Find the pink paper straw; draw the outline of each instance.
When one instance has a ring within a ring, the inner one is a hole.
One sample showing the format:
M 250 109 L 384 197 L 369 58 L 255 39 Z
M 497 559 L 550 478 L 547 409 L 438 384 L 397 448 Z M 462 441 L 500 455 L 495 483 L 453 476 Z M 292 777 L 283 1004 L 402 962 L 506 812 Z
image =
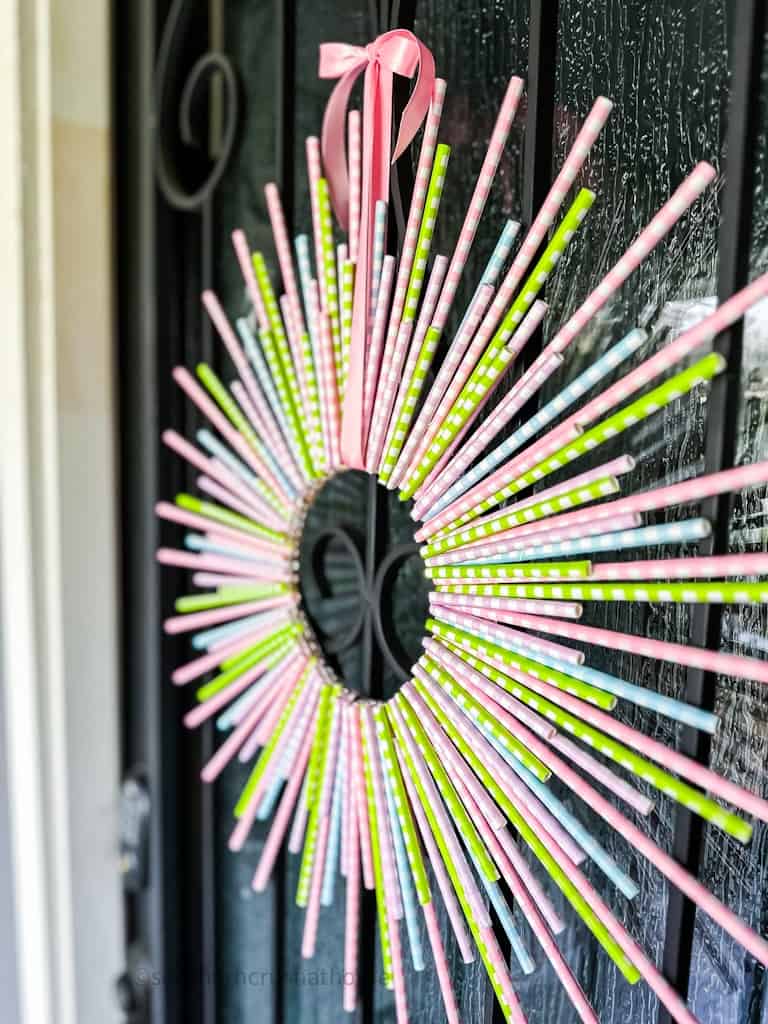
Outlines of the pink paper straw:
M 393 283 L 396 260 L 394 256 L 387 254 L 384 258 L 374 317 L 370 346 L 367 355 L 365 367 L 364 396 L 363 416 L 364 420 L 364 436 L 367 449 L 377 384 L 379 379 L 383 347 Z M 369 472 L 373 471 L 366 456 L 366 467 Z
M 382 371 L 384 375 L 388 374 L 390 358 L 400 327 L 408 284 L 415 254 L 416 244 L 437 142 L 437 135 L 441 119 L 446 88 L 446 82 L 438 77 L 435 81 L 430 109 L 427 117 L 414 182 L 412 195 L 403 242 L 383 356 Z
M 329 437 L 330 469 L 341 469 L 340 441 L 340 413 L 336 372 L 331 325 L 328 315 L 324 312 L 320 314 L 321 363 L 319 374 L 323 381 L 322 390 L 325 406 L 327 427 Z
M 410 775 L 402 750 L 395 744 L 404 782 L 412 809 L 440 891 L 463 962 L 467 964 L 474 962 L 475 958 L 470 938 L 465 925 L 461 910 L 426 815 Z
M 316 371 L 325 463 L 324 467 L 326 471 L 333 465 L 333 403 L 338 410 L 338 394 L 331 331 L 327 316 L 320 311 L 320 296 L 318 282 L 314 278 L 309 282 L 308 297 L 308 315 L 314 327 L 313 338 L 317 339 L 316 356 Z
M 242 436 L 228 421 L 213 402 L 184 367 L 176 367 L 172 372 L 173 378 L 191 400 L 226 440 L 230 445 L 269 486 L 275 494 L 289 505 L 291 499 L 267 465 Z
M 320 143 L 318 137 L 311 136 L 306 138 L 306 153 L 313 233 L 315 248 L 316 274 L 319 284 L 320 308 L 327 313 L 327 300 L 325 290 L 325 274 L 323 273 L 324 261 L 322 245 L 322 235 L 317 186 L 322 174 Z
M 357 263 L 360 220 L 361 196 L 361 174 L 362 154 L 361 115 L 359 110 L 350 110 L 348 117 L 349 177 L 350 192 L 349 207 L 349 257 L 353 262 Z
M 715 168 L 701 161 L 686 178 L 638 236 L 619 261 L 605 276 L 598 286 L 558 332 L 552 343 L 557 351 L 563 352 L 582 329 L 623 284 L 631 274 L 667 234 L 716 176 Z
M 228 490 L 209 478 L 203 476 L 196 479 L 196 484 L 199 490 L 217 499 L 219 503 L 242 515 L 246 518 L 261 524 L 271 526 L 279 530 L 285 530 L 287 520 L 281 518 L 272 510 L 269 515 L 264 515 L 248 502 L 243 502 Z
M 438 415 L 438 409 L 449 408 L 448 404 L 441 401 L 457 370 L 463 377 L 462 383 L 452 390 L 457 396 L 482 352 L 473 344 L 468 352 L 467 348 L 494 293 L 494 286 L 489 283 L 480 283 L 470 303 L 466 315 L 443 360 L 417 419 L 412 427 L 398 463 L 404 466 L 404 475 L 410 475 L 422 457 L 428 442 L 424 442 L 425 435 Z
M 348 711 L 352 697 L 345 694 L 348 702 L 342 705 L 341 736 L 340 769 L 343 773 L 341 788 L 341 836 L 339 866 L 341 875 L 347 877 L 350 852 L 351 822 L 350 800 L 351 802 L 349 718 Z
M 237 229 L 232 234 L 232 241 L 247 290 L 255 311 L 256 317 L 260 330 L 269 333 L 270 329 L 269 320 L 261 293 L 257 283 L 252 262 L 252 254 L 245 235 L 241 229 Z
M 265 660 L 253 666 L 245 672 L 226 688 L 209 699 L 198 705 L 186 714 L 183 719 L 185 727 L 192 729 L 198 727 L 231 702 L 232 698 L 237 696 L 268 671 L 269 665 Z M 269 703 L 273 699 L 281 684 L 280 678 L 276 675 L 270 677 L 259 690 L 258 700 L 254 707 L 258 707 L 263 713 Z
M 428 935 L 430 943 L 446 1016 L 447 1024 L 461 1024 L 444 947 L 441 936 L 434 906 L 431 902 L 422 906 Z
M 448 318 L 459 282 L 464 271 L 474 238 L 487 201 L 488 196 L 523 92 L 524 82 L 520 77 L 512 77 L 509 82 L 497 117 L 469 206 L 452 256 L 445 283 L 441 293 L 434 322 L 436 327 L 442 330 Z
M 640 561 L 621 563 L 593 563 L 590 579 L 597 580 L 637 580 L 718 578 L 724 576 L 755 576 L 768 574 L 768 553 L 745 553 L 716 556 L 706 556 Z
M 292 549 L 288 543 L 280 543 L 251 535 L 235 527 L 230 527 L 167 502 L 160 502 L 155 505 L 155 514 L 160 518 L 194 529 L 198 529 L 211 535 L 234 543 L 239 547 L 261 554 L 277 556 L 290 553 Z
M 550 615 L 556 618 L 579 619 L 582 613 L 582 607 L 580 603 L 543 600 L 482 597 L 470 595 L 434 592 L 429 595 L 431 603 L 448 607 L 464 607 L 523 612 L 530 614 Z
M 654 801 L 648 799 L 591 755 L 584 751 L 569 739 L 560 733 L 556 733 L 548 742 L 568 758 L 572 762 L 580 767 L 643 816 L 648 816 L 655 807 Z
M 230 385 L 230 389 L 248 419 L 258 434 L 260 434 L 266 447 L 271 448 L 271 453 L 279 462 L 282 470 L 297 490 L 303 489 L 304 482 L 298 471 L 293 455 L 273 417 L 269 405 L 259 389 L 258 396 L 258 405 L 254 403 L 240 382 L 236 381 Z
M 286 594 L 226 606 L 196 613 L 184 613 L 180 615 L 167 618 L 163 624 L 164 631 L 171 635 L 202 629 L 271 609 L 283 607 L 294 606 L 298 603 L 298 596 L 294 594 Z
M 350 809 L 347 817 L 348 823 L 347 839 L 346 874 L 347 879 L 345 918 L 344 960 L 343 1005 L 345 1012 L 354 1012 L 357 1004 L 357 991 L 358 953 L 360 945 L 360 857 L 355 796 L 353 790 L 350 794 Z
M 350 734 L 352 761 L 352 787 L 354 798 L 354 804 L 357 810 L 358 828 L 362 864 L 363 884 L 367 890 L 374 891 L 375 885 L 370 829 L 365 788 L 361 740 L 360 707 L 353 703 L 350 712 Z
M 506 613 L 505 621 L 510 621 L 522 627 L 550 633 L 613 650 L 621 650 L 632 654 L 701 669 L 711 673 L 768 683 L 768 662 L 758 659 L 710 651 L 681 644 L 647 638 L 600 628 L 555 622 L 535 616 Z
M 293 261 L 293 256 L 278 187 L 275 183 L 268 183 L 264 189 L 268 214 L 272 230 L 283 286 L 287 295 L 294 326 L 300 337 L 306 330 L 299 291 Z M 298 361 L 303 364 L 303 359 Z
M 368 443 L 368 454 L 367 463 L 378 467 L 381 461 L 384 442 L 401 370 L 414 328 L 414 321 L 405 321 L 401 322 L 393 349 L 388 338 L 386 344 L 383 362 L 374 403 L 372 420 Z
M 295 770 L 290 776 L 271 827 L 263 846 L 261 856 L 252 883 L 252 888 L 258 892 L 263 892 L 268 885 L 275 862 L 282 846 L 284 837 L 303 782 L 314 738 L 314 731 L 312 727 L 307 732 L 300 749 Z

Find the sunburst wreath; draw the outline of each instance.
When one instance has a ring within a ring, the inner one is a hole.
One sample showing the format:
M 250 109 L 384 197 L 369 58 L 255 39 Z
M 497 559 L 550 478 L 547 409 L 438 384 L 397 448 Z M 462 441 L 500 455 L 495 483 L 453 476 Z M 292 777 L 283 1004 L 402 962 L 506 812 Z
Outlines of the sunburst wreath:
M 752 554 L 631 560 L 632 551 L 698 541 L 710 535 L 711 523 L 700 516 L 648 524 L 648 515 L 768 482 L 767 462 L 619 496 L 634 460 L 625 454 L 600 462 L 596 449 L 704 385 L 725 368 L 710 342 L 768 293 L 767 274 L 650 356 L 642 354 L 647 332 L 635 328 L 532 415 L 519 417 L 561 363 L 570 344 L 713 180 L 713 168 L 700 163 L 525 371 L 515 375 L 515 360 L 548 311 L 538 294 L 594 202 L 590 190 L 568 194 L 612 107 L 598 97 L 541 209 L 516 248 L 520 224 L 508 222 L 436 373 L 429 375 L 523 89 L 522 79 L 511 78 L 453 255 L 429 255 L 450 151 L 437 141 L 446 83 L 429 77 L 429 55 L 408 32 L 399 34 L 421 62 L 417 91 L 429 90 L 415 185 L 399 261 L 385 253 L 388 183 L 374 182 L 375 155 L 359 112 L 342 113 L 342 143 L 333 150 L 330 127 L 307 143 L 313 229 L 290 244 L 277 187 L 265 189 L 284 295 L 278 297 L 264 257 L 237 230 L 232 237 L 254 313 L 232 328 L 213 293 L 202 298 L 238 375 L 228 388 L 208 365 L 174 371 L 175 380 L 209 423 L 193 444 L 168 430 L 163 441 L 199 471 L 200 498 L 184 495 L 157 507 L 158 516 L 186 527 L 185 550 L 160 549 L 160 562 L 191 570 L 199 592 L 179 598 L 165 631 L 190 634 L 198 656 L 174 672 L 172 681 L 183 685 L 213 672 L 184 721 L 191 728 L 213 719 L 230 734 L 201 773 L 211 783 L 234 757 L 256 761 L 237 805 L 230 848 L 241 849 L 255 820 L 275 815 L 252 885 L 264 890 L 281 846 L 302 857 L 296 903 L 306 909 L 302 955 L 313 957 L 321 906 L 330 904 L 337 873 L 346 878 L 345 1010 L 355 1010 L 361 886 L 375 891 L 385 983 L 394 990 L 398 1021 L 407 1021 L 403 932 L 414 970 L 425 968 L 419 916 L 423 916 L 448 1021 L 460 1021 L 433 901 L 437 887 L 464 961 L 481 956 L 507 1021 L 525 1021 L 488 912 L 493 910 L 524 973 L 536 965 L 506 901 L 508 889 L 582 1021 L 597 1019 L 554 938 L 565 926 L 546 890 L 557 887 L 629 983 L 645 980 L 676 1022 L 696 1019 L 589 882 L 580 865 L 589 859 L 628 900 L 638 893 L 636 884 L 546 784 L 553 776 L 765 966 L 768 944 L 667 854 L 620 807 L 648 816 L 653 787 L 743 844 L 753 835 L 747 816 L 768 822 L 768 803 L 611 715 L 619 699 L 713 734 L 716 715 L 589 666 L 589 649 L 597 646 L 768 684 L 766 662 L 580 624 L 582 608 L 597 602 L 766 604 L 768 555 Z M 427 577 L 434 584 L 422 653 L 401 691 L 385 703 L 363 699 L 334 675 L 303 612 L 298 579 L 299 544 L 307 511 L 323 482 L 348 468 L 365 469 L 413 504 Z M 489 415 L 482 406 L 503 378 L 510 388 Z M 588 455 L 591 468 L 546 479 Z M 334 239 L 332 201 L 348 240 Z M 529 857 L 543 870 L 547 886 L 533 874 Z M 621 562 L 604 558 L 614 550 L 629 553 Z

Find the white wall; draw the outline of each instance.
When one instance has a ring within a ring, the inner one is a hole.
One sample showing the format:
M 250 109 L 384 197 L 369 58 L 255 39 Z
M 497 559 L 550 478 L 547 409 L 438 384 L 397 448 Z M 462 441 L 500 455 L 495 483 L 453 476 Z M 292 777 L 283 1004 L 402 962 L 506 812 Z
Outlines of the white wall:
M 0 484 L 0 618 L 2 635 L 0 693 L 4 703 L 2 748 L 9 792 L 8 827 L 16 911 L 14 923 L 20 1024 L 108 1024 L 119 1019 L 110 987 L 123 962 L 117 835 L 118 779 L 117 558 L 111 269 L 109 0 L 8 0 L 0 6 L 0 417 L 2 461 Z

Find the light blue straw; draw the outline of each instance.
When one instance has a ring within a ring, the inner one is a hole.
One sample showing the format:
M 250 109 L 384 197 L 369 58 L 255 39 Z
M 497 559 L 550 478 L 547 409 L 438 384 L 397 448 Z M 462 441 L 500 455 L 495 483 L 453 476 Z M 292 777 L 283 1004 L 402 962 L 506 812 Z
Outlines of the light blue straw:
M 429 511 L 428 518 L 432 518 L 472 486 L 481 480 L 537 433 L 550 424 L 563 412 L 593 389 L 595 385 L 635 352 L 644 343 L 648 336 L 647 332 L 640 328 L 635 328 L 597 360 L 524 424 L 455 482 L 433 506 Z
M 308 327 L 315 366 L 317 366 L 317 346 L 319 342 L 313 317 L 310 317 L 310 308 L 309 295 L 313 278 L 311 262 L 311 252 L 309 236 L 304 233 L 295 237 L 294 242 L 302 294 L 305 310 L 305 317 Z
M 279 798 L 285 781 L 281 776 L 277 776 L 274 780 L 260 802 L 257 812 L 257 820 L 264 821 L 268 819 L 272 814 Z
M 419 907 L 414 883 L 408 859 L 390 780 L 387 771 L 383 772 L 387 805 L 392 834 L 398 876 L 400 881 L 401 893 L 413 967 L 416 972 L 424 971 L 426 964 L 419 923 Z
M 196 434 L 196 438 L 205 449 L 221 461 L 253 491 L 258 494 L 264 500 L 257 487 L 258 477 L 246 468 L 243 464 L 231 451 L 228 447 L 221 442 L 209 430 L 202 428 Z M 291 498 L 295 498 L 297 491 L 283 471 L 277 459 L 267 447 L 260 443 L 260 453 L 270 465 L 275 475 L 279 478 L 284 489 Z
M 508 257 L 515 239 L 520 229 L 520 223 L 510 219 L 506 221 L 481 278 L 480 285 L 495 284 Z
M 335 895 L 335 887 L 340 855 L 342 816 L 342 791 L 344 775 L 340 759 L 335 776 L 332 801 L 331 818 L 321 894 L 321 905 L 327 907 L 333 906 Z
M 258 692 L 267 684 L 272 682 L 283 669 L 281 665 L 276 665 L 267 671 L 232 702 L 216 719 L 217 728 L 223 731 L 235 727 L 255 702 L 258 696 Z
M 558 556 L 568 556 L 576 554 L 622 550 L 641 547 L 692 542 L 708 537 L 711 533 L 711 525 L 707 519 L 695 518 L 674 523 L 643 527 L 599 535 L 529 546 L 519 551 L 509 551 L 495 555 L 482 557 L 482 564 L 520 563 Z M 477 560 L 457 563 L 463 565 L 479 564 Z
M 192 646 L 197 650 L 207 649 L 218 642 L 227 638 L 234 639 L 238 634 L 246 632 L 258 623 L 268 621 L 263 617 L 265 613 L 257 613 L 252 615 L 194 634 L 191 639 Z
M 635 898 L 639 892 L 639 888 L 632 878 L 627 875 L 618 864 L 594 838 L 587 829 L 550 790 L 547 785 L 543 784 L 524 766 L 509 756 L 490 731 L 481 726 L 483 732 L 502 757 L 589 857 L 621 892 L 630 900 Z
M 236 326 L 244 346 L 245 351 L 257 377 L 259 383 L 290 450 L 293 437 L 284 408 L 278 397 L 276 389 L 260 346 L 257 342 L 246 318 L 237 318 Z
M 476 859 L 470 850 L 470 857 L 475 867 L 476 873 L 482 881 L 491 903 L 496 913 L 522 971 L 526 975 L 532 974 L 535 970 L 535 963 L 514 921 L 513 915 L 498 883 L 489 881 L 479 867 Z
M 591 684 L 622 699 L 703 731 L 714 734 L 718 723 L 718 716 L 694 707 L 686 703 L 628 682 L 623 679 L 595 669 L 543 653 L 539 649 L 509 638 L 501 638 L 484 625 L 473 623 L 471 628 L 464 626 L 471 632 L 487 637 L 500 646 L 518 653 L 540 664 L 554 669 L 572 677 Z
M 210 541 L 207 537 L 193 533 L 187 533 L 184 542 L 186 547 L 192 550 L 221 555 L 230 558 L 239 560 L 246 564 L 260 561 L 277 562 L 277 560 L 256 552 L 246 552 L 241 548 L 220 544 Z

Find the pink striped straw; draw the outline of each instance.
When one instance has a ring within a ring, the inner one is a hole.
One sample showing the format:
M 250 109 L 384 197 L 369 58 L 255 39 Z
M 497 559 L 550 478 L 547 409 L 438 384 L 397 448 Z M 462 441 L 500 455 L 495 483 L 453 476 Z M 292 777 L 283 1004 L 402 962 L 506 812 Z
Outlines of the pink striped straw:
M 643 756 L 662 765 L 666 770 L 674 772 L 683 779 L 763 821 L 768 821 L 768 802 L 721 777 L 717 773 L 636 730 L 585 702 L 580 700 L 528 673 L 510 666 L 489 653 L 483 655 L 483 660 L 578 717 L 583 721 L 637 751 Z M 465 642 L 457 637 L 456 644 L 464 648 Z
M 420 783 L 449 850 L 452 863 L 465 895 L 466 901 L 479 927 L 489 927 L 491 922 L 485 903 L 454 831 L 453 825 L 427 767 L 419 748 L 395 702 L 390 702 L 390 707 L 401 731 L 410 758 L 419 777 Z
M 706 162 L 700 162 L 686 178 L 638 236 L 618 262 L 605 276 L 599 285 L 559 331 L 551 343 L 557 351 L 563 352 L 582 329 L 623 284 L 631 274 L 667 234 L 716 176 L 714 168 Z
M 314 738 L 314 729 L 310 727 L 301 745 L 295 770 L 290 776 L 265 842 L 252 882 L 252 888 L 258 892 L 263 892 L 269 883 L 276 859 L 282 847 L 283 842 L 304 778 Z
M 768 662 L 759 659 L 710 651 L 681 644 L 647 638 L 600 628 L 562 623 L 556 623 L 548 619 L 513 613 L 504 613 L 506 620 L 525 628 L 551 633 L 608 649 L 619 650 L 632 654 L 696 668 L 717 674 L 768 683 Z
M 432 902 L 422 906 L 427 930 L 446 1016 L 447 1024 L 461 1024 L 444 947 L 441 936 L 434 906 Z
M 294 487 L 298 490 L 303 489 L 304 483 L 294 460 L 294 454 L 286 443 L 281 431 L 273 417 L 271 410 L 260 389 L 257 392 L 258 403 L 254 403 L 239 381 L 230 384 L 230 389 L 253 427 L 261 436 L 265 445 L 271 446 L 272 454 L 279 460 L 282 471 L 288 476 Z
M 422 447 L 426 451 L 426 444 L 422 445 L 425 435 L 442 405 L 441 401 L 456 371 L 463 374 L 463 381 L 456 391 L 458 393 L 481 354 L 478 346 L 472 345 L 469 351 L 466 350 L 494 293 L 494 286 L 489 283 L 479 285 L 469 305 L 466 315 L 443 360 L 417 419 L 413 425 L 398 462 L 404 464 L 406 476 L 411 474 L 422 457 Z
M 320 296 L 318 282 L 314 278 L 310 281 L 308 293 L 308 315 L 314 327 L 313 338 L 317 338 L 316 357 L 316 371 L 325 464 L 324 469 L 329 470 L 333 463 L 333 401 L 338 408 L 338 394 L 330 325 L 327 316 L 320 311 Z
M 258 508 L 260 514 L 270 508 L 255 492 L 249 491 L 245 484 L 218 461 L 204 455 L 197 447 L 173 430 L 165 430 L 162 435 L 162 440 L 165 445 L 200 471 L 217 480 L 249 505 L 253 503 L 254 511 Z M 270 514 L 277 516 L 273 509 Z M 253 512 L 248 513 L 249 517 L 253 516 Z
M 417 692 L 411 691 L 408 695 L 409 702 L 418 710 L 419 719 L 439 757 L 451 781 L 455 786 L 458 779 L 472 795 L 474 800 L 483 810 L 483 815 L 495 832 L 506 826 L 506 819 L 490 795 L 479 782 L 441 730 L 431 711 Z
M 714 578 L 724 576 L 754 576 L 768 574 L 768 553 L 746 553 L 717 556 L 705 556 L 619 563 L 593 563 L 590 579 L 599 580 L 642 580 L 675 578 L 680 579 Z
M 196 477 L 196 485 L 198 489 L 216 499 L 221 504 L 242 515 L 247 519 L 252 520 L 263 525 L 272 526 L 279 530 L 284 530 L 287 524 L 286 520 L 280 517 L 273 511 L 269 514 L 263 515 L 252 506 L 250 502 L 245 502 L 236 497 L 227 489 L 206 476 Z
M 160 518 L 195 529 L 201 530 L 215 536 L 234 543 L 239 547 L 266 555 L 278 556 L 291 553 L 292 547 L 287 543 L 281 543 L 250 535 L 235 527 L 228 527 L 204 516 L 197 514 L 168 502 L 160 502 L 155 505 L 155 514 Z
M 173 378 L 189 398 L 227 441 L 231 446 L 286 504 L 290 504 L 291 499 L 270 469 L 239 432 L 228 421 L 213 402 L 184 367 L 175 367 L 172 373 Z
M 249 708 L 247 713 L 204 767 L 201 772 L 201 779 L 207 783 L 214 782 L 249 737 L 257 728 L 265 713 L 265 704 L 259 700 Z M 277 683 L 280 694 L 288 698 L 303 670 L 307 660 L 305 655 L 304 660 L 298 660 L 293 664 L 287 677 Z
M 412 265 L 433 161 L 446 90 L 446 80 L 436 78 L 429 112 L 425 124 L 421 148 L 416 170 L 411 201 L 406 225 L 383 356 L 382 373 L 387 374 L 392 350 L 399 332 Z
M 403 968 L 402 951 L 399 926 L 388 903 L 386 911 L 390 944 L 390 951 L 392 966 L 393 985 L 395 996 L 396 1024 L 408 1024 L 409 1020 L 407 1002 L 405 976 Z
M 319 284 L 320 308 L 327 313 L 327 299 L 325 289 L 325 275 L 322 271 L 324 264 L 322 244 L 322 234 L 317 185 L 322 175 L 322 168 L 319 138 L 310 135 L 306 140 L 306 153 L 313 233 L 315 248 L 316 274 Z
M 380 376 L 382 353 L 392 290 L 396 260 L 394 256 L 387 254 L 383 258 L 382 271 L 374 316 L 371 340 L 365 365 L 363 420 L 363 434 L 367 449 L 377 385 Z M 366 469 L 373 473 L 374 469 L 369 463 L 366 454 Z
M 375 883 L 371 842 L 364 777 L 361 740 L 360 707 L 356 704 L 351 705 L 350 733 L 352 760 L 352 787 L 357 815 L 364 887 L 371 892 L 375 889 Z
M 413 667 L 413 673 L 433 694 L 436 700 L 453 719 L 456 726 L 476 754 L 493 773 L 508 795 L 513 793 L 522 812 L 531 819 L 539 822 L 548 835 L 566 852 L 569 859 L 575 864 L 581 864 L 586 858 L 585 853 L 557 820 L 520 779 L 496 750 L 484 737 L 480 731 L 459 713 L 454 715 L 455 703 L 450 708 L 445 706 L 445 701 L 449 700 L 424 668 L 418 664 Z M 414 707 L 417 693 L 409 682 L 401 690 Z
M 349 201 L 349 257 L 355 264 L 357 261 L 360 220 L 361 198 L 362 139 L 361 134 L 361 115 L 359 110 L 350 110 L 348 117 L 349 177 L 350 196 Z
M 403 750 L 396 743 L 396 750 L 409 800 L 447 913 L 463 962 L 467 964 L 474 962 L 475 957 L 471 942 L 459 904 L 423 807 L 405 761 Z M 397 714 L 397 708 L 392 704 L 393 713 Z
M 399 417 L 400 417 L 427 331 L 430 327 L 440 291 L 448 265 L 448 258 L 443 255 L 435 255 L 420 311 L 411 339 L 407 359 L 398 366 L 393 358 L 389 373 L 394 373 L 399 381 L 399 386 L 383 450 L 384 457 L 392 442 Z M 393 489 L 397 484 L 394 472 L 387 483 L 388 489 Z M 383 470 L 383 463 L 378 469 Z
M 416 493 L 420 498 L 443 471 L 472 425 L 479 416 L 496 388 L 505 376 L 502 372 L 496 379 L 473 410 L 457 434 L 450 443 L 440 459 L 421 484 Z M 504 348 L 508 364 L 512 362 L 522 350 L 540 324 L 548 308 L 547 303 L 535 301 Z M 474 341 L 467 357 L 451 383 L 446 396 L 450 394 L 454 401 L 458 396 L 457 385 L 466 370 L 467 380 L 475 367 L 469 363 L 470 351 L 474 352 Z M 429 435 L 429 441 L 423 444 L 424 452 L 441 427 L 450 410 L 447 401 L 442 402 Z M 483 336 L 479 332 L 475 340 Z
M 285 687 L 279 697 L 268 710 L 250 739 L 250 746 L 241 751 L 240 761 L 250 760 L 254 755 L 257 749 L 266 745 L 277 726 L 280 718 L 291 696 L 293 687 Z
M 354 1012 L 357 1004 L 357 991 L 358 953 L 360 946 L 360 857 L 355 794 L 351 790 L 349 800 L 349 812 L 347 816 L 347 840 L 346 873 L 347 878 L 345 920 L 344 959 L 343 1004 L 344 1012 Z
M 572 762 L 580 767 L 643 816 L 648 816 L 655 807 L 655 802 L 647 798 L 622 779 L 614 772 L 560 733 L 556 733 L 548 742 L 568 758 Z
M 351 830 L 350 825 L 350 797 L 351 791 L 350 776 L 349 719 L 348 710 L 352 698 L 351 694 L 344 693 L 345 701 L 342 705 L 341 734 L 340 769 L 343 773 L 341 788 L 341 836 L 339 866 L 341 875 L 347 877 L 350 850 L 349 846 Z
M 524 81 L 514 75 L 509 82 L 489 141 L 488 146 L 450 264 L 438 304 L 434 324 L 439 330 L 443 329 L 450 313 L 457 288 L 463 274 L 481 217 L 484 211 L 487 200 L 523 91 Z
M 293 259 L 293 252 L 289 238 L 279 190 L 276 184 L 272 182 L 264 186 L 264 193 L 282 280 L 290 308 L 294 329 L 300 337 L 306 330 Z M 298 361 L 303 365 L 303 359 Z
M 227 658 L 256 644 L 261 637 L 261 630 L 255 629 L 239 635 L 235 638 L 220 645 L 214 650 L 183 665 L 174 670 L 171 677 L 174 684 L 183 685 L 197 678 L 220 665 Z M 277 628 L 273 620 L 269 628 L 270 632 Z
M 400 325 L 396 338 L 395 345 L 391 349 L 388 337 L 374 403 L 371 427 L 368 443 L 368 463 L 378 467 L 381 461 L 385 437 L 405 355 L 414 329 L 414 321 L 404 320 Z
M 236 255 L 247 290 L 255 311 L 256 317 L 260 330 L 269 333 L 270 325 L 263 298 L 256 279 L 252 261 L 252 255 L 245 234 L 240 228 L 232 232 L 232 240 Z
M 286 594 L 226 606 L 196 613 L 187 613 L 167 618 L 163 624 L 164 631 L 171 635 L 202 629 L 271 609 L 283 607 L 295 606 L 298 602 L 298 594 Z
M 479 830 L 511 891 L 513 897 L 520 906 L 533 932 L 558 976 L 581 1020 L 594 1024 L 600 1023 L 548 929 L 545 920 L 535 902 L 508 858 L 498 838 L 488 825 L 474 800 L 463 784 L 459 783 L 457 790 L 469 813 Z
M 385 793 L 384 782 L 371 704 L 364 704 L 360 710 L 361 727 L 365 736 L 371 775 L 379 843 L 381 866 L 387 912 L 391 915 L 391 923 L 403 919 L 404 911 L 396 867 L 392 833 Z
M 459 594 L 433 592 L 429 595 L 430 603 L 451 607 L 462 606 L 521 612 L 540 615 L 550 615 L 557 619 L 580 619 L 582 612 L 582 605 L 576 602 L 569 602 L 529 599 L 497 598 Z

